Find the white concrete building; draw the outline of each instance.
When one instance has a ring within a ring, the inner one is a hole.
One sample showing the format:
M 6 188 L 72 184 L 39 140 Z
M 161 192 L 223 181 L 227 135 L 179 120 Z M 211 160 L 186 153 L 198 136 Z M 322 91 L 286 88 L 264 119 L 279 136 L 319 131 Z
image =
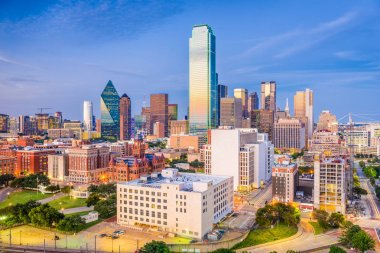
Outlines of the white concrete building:
M 242 129 L 220 128 L 211 130 L 211 145 L 205 145 L 201 153 L 201 156 L 205 163 L 205 170 L 207 174 L 232 176 L 234 179 L 234 190 L 245 191 L 249 191 L 254 188 L 258 188 L 267 181 L 271 179 L 271 169 L 273 165 L 273 158 L 274 150 L 273 146 L 269 140 L 267 134 L 258 133 L 257 129 Z
M 88 214 L 80 216 L 83 220 L 84 218 L 85 223 L 91 223 L 89 222 L 97 221 L 99 218 L 99 213 L 96 211 L 92 211 L 88 213 Z
M 182 173 L 178 173 L 178 169 L 166 169 L 159 173 L 154 173 L 151 175 L 142 177 L 138 180 L 127 182 L 117 184 L 117 223 L 121 225 L 130 226 L 150 226 L 151 228 L 174 233 L 180 235 L 200 239 L 213 229 L 213 224 L 217 223 L 228 214 L 232 212 L 233 204 L 233 181 L 231 177 L 227 176 L 213 176 L 204 174 Z
M 93 125 L 93 105 L 91 101 L 84 101 L 83 106 L 83 121 L 84 129 L 87 131 L 92 131 L 94 126 Z
M 48 175 L 49 179 L 53 182 L 61 182 L 65 181 L 69 174 L 68 165 L 68 155 L 64 153 L 60 154 L 48 155 Z

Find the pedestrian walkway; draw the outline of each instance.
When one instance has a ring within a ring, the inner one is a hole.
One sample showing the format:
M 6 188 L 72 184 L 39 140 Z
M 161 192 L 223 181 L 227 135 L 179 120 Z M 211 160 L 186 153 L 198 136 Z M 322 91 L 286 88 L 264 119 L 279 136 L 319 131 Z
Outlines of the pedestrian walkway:
M 53 195 L 53 196 L 37 201 L 38 202 L 41 204 L 45 204 L 57 199 L 68 195 L 65 193 L 60 192 L 58 193 Z

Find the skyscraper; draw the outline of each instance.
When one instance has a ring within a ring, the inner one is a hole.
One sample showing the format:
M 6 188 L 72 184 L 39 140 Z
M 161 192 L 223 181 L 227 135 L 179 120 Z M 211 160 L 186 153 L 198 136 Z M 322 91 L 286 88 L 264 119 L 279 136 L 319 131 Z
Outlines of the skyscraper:
M 221 99 L 224 98 L 228 97 L 228 86 L 222 84 L 218 84 L 218 91 L 217 100 L 218 116 L 218 125 L 220 125 L 220 113 Z
M 261 85 L 261 109 L 268 110 L 272 110 L 274 113 L 276 110 L 276 85 L 275 81 L 272 81 L 268 82 L 262 82 Z
M 119 111 L 120 111 L 119 104 L 119 96 L 112 82 L 109 80 L 101 95 L 100 103 L 101 119 L 101 136 L 110 139 L 119 139 L 120 122 L 120 118 Z
M 178 120 L 178 104 L 168 104 L 168 113 L 169 121 L 174 120 Z
M 190 132 L 193 133 L 201 132 L 205 133 L 208 129 L 217 127 L 218 121 L 218 107 L 216 73 L 215 46 L 215 37 L 211 28 L 207 25 L 197 25 L 193 27 L 192 36 L 189 41 L 189 122 Z
M 258 92 L 253 92 L 249 94 L 248 99 L 248 113 L 254 110 L 258 110 L 259 108 L 259 99 L 257 93 Z
M 247 118 L 248 116 L 248 90 L 246 89 L 240 88 L 236 88 L 238 89 L 234 89 L 234 97 L 240 99 L 241 99 L 242 103 L 242 116 L 243 118 Z
M 93 129 L 93 105 L 91 101 L 84 101 L 83 106 L 83 124 L 85 131 L 92 131 Z
M 242 126 L 242 100 L 239 98 L 232 97 L 234 98 L 221 98 L 220 103 L 220 126 L 230 126 L 236 128 L 241 128 Z
M 120 140 L 130 140 L 132 131 L 131 126 L 131 101 L 128 95 L 124 93 L 121 97 L 120 100 Z
M 309 89 L 304 90 L 306 91 L 297 91 L 294 97 L 294 117 L 299 118 L 306 126 L 306 131 L 308 139 L 311 139 L 312 137 L 314 125 L 313 114 L 313 91 Z
M 168 94 L 162 94 L 164 93 L 160 94 L 151 94 L 150 99 L 150 118 L 151 116 L 150 125 L 151 123 L 150 129 L 153 129 L 153 125 L 157 122 L 163 123 L 164 127 L 164 135 L 168 137 Z

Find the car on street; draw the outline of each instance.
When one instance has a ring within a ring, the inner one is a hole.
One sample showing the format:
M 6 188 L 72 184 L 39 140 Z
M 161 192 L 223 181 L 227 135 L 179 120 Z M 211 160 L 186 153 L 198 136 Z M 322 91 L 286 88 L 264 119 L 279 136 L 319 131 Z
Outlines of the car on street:
M 103 233 L 104 234 L 100 234 L 99 237 L 102 238 L 107 236 L 107 234 Z
M 125 231 L 121 230 L 117 230 L 113 232 L 113 235 L 121 235 L 125 234 Z

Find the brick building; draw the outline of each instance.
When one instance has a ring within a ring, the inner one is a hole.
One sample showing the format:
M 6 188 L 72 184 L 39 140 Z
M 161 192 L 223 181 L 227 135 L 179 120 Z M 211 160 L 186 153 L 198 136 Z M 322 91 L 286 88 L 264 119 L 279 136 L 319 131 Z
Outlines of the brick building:
M 55 154 L 56 151 L 52 149 L 38 150 L 40 149 L 26 149 L 22 150 L 18 150 L 16 155 L 17 159 L 17 165 L 15 171 L 15 176 L 19 176 L 23 175 L 39 173 L 47 174 L 48 170 L 48 155 Z

